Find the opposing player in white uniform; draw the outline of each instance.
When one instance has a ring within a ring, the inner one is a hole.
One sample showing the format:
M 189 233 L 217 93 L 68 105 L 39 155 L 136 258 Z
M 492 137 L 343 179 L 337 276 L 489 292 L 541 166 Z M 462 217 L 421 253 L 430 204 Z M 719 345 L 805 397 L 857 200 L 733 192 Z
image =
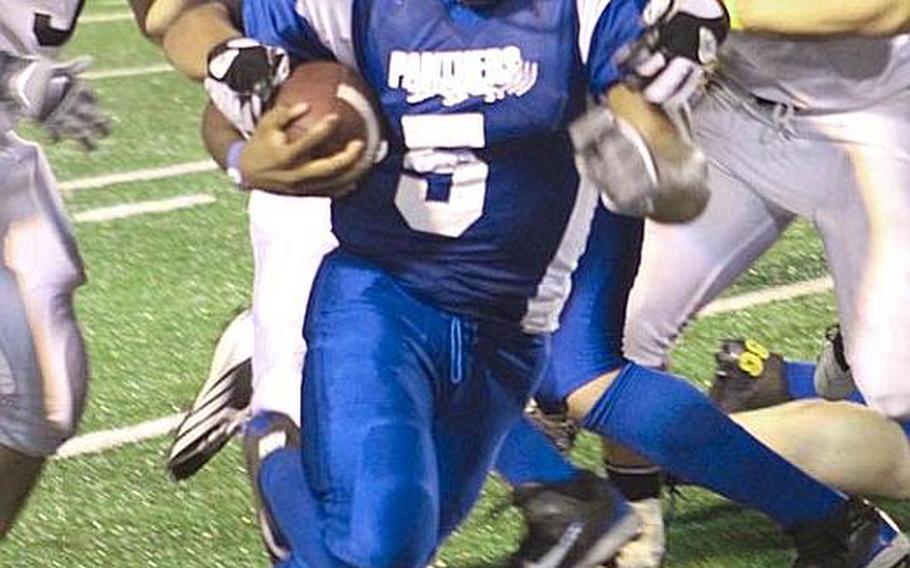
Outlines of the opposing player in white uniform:
M 902 0 L 868 0 L 861 2 L 850 0 L 834 0 L 822 3 L 811 0 L 722 0 L 731 16 L 731 27 L 735 30 L 763 33 L 803 36 L 857 35 L 866 36 L 887 36 L 910 31 L 910 4 Z
M 647 224 L 641 268 L 631 295 L 626 329 L 626 355 L 642 364 L 660 368 L 668 363 L 668 351 L 687 321 L 725 289 L 778 239 L 796 217 L 812 222 L 823 239 L 829 268 L 834 278 L 846 352 L 855 380 L 871 409 L 844 402 L 803 401 L 733 416 L 758 438 L 815 477 L 853 493 L 905 497 L 910 489 L 910 445 L 897 422 L 910 419 L 910 383 L 904 377 L 910 361 L 910 164 L 910 36 L 799 39 L 795 41 L 733 33 L 721 52 L 719 76 L 694 112 L 696 138 L 709 157 L 712 198 L 705 213 L 691 224 L 678 226 Z M 875 36 L 906 29 L 909 5 L 903 1 L 818 3 L 723 0 L 733 11 L 733 27 L 814 35 L 829 33 Z M 629 566 L 656 566 L 651 558 Z
M 90 148 L 107 133 L 107 119 L 100 111 L 91 90 L 78 76 L 85 64 L 84 60 L 64 65 L 53 61 L 57 49 L 70 38 L 85 0 L 0 0 L 0 539 L 9 530 L 48 456 L 74 432 L 85 400 L 87 368 L 83 341 L 73 315 L 73 291 L 84 282 L 83 269 L 52 173 L 41 148 L 18 137 L 12 130 L 21 117 L 38 121 L 53 139 L 73 139 Z

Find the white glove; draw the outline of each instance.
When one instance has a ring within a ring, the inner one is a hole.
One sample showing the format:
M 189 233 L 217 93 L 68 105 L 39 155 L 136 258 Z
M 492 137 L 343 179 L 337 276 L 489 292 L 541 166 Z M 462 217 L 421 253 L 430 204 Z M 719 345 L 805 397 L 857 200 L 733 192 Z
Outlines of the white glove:
M 41 124 L 54 140 L 69 139 L 78 141 L 88 149 L 93 149 L 98 141 L 110 133 L 110 120 L 100 107 L 91 87 L 78 76 L 92 64 L 91 58 L 83 57 L 62 63 L 43 57 L 20 57 L 7 53 L 0 53 L 0 103 L 15 117 L 27 117 Z

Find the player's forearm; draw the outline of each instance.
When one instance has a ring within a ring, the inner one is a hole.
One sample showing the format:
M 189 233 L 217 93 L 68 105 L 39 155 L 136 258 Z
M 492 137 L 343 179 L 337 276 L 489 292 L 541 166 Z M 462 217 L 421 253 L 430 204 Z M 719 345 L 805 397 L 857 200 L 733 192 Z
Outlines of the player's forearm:
M 607 103 L 609 107 L 618 117 L 623 119 L 635 128 L 652 151 L 657 152 L 667 151 L 675 145 L 682 143 L 677 128 L 662 109 L 646 101 L 640 93 L 620 84 L 610 89 L 607 94 Z
M 749 32 L 805 36 L 820 36 L 856 34 L 870 36 L 884 36 L 893 35 L 910 30 L 910 2 L 902 0 L 723 0 L 731 14 L 733 27 Z
M 243 137 L 213 104 L 209 103 L 204 111 L 202 123 L 202 135 L 205 146 L 212 157 L 222 169 L 227 169 L 227 156 L 232 145 L 236 142 L 242 141 Z
M 640 92 L 634 91 L 623 85 L 612 87 L 607 94 L 607 105 L 616 118 L 616 125 L 612 130 L 613 150 L 603 147 L 603 155 L 612 158 L 605 161 L 601 188 L 615 205 L 620 202 L 634 205 L 631 209 L 659 222 L 674 223 L 688 222 L 700 215 L 709 200 L 706 163 L 703 153 L 693 144 L 688 123 L 684 113 L 674 107 L 669 111 L 648 102 Z M 594 168 L 584 168 L 587 173 Z
M 146 24 L 146 18 L 149 10 L 154 0 L 129 0 L 130 6 L 133 12 L 136 23 L 143 35 L 150 40 L 157 43 L 160 42 L 160 38 L 154 36 L 149 33 Z
M 171 63 L 180 71 L 192 79 L 201 80 L 207 75 L 207 56 L 215 46 L 229 39 L 243 35 L 235 26 L 230 9 L 220 2 L 209 2 L 189 9 L 178 17 L 166 31 L 163 41 L 164 52 Z

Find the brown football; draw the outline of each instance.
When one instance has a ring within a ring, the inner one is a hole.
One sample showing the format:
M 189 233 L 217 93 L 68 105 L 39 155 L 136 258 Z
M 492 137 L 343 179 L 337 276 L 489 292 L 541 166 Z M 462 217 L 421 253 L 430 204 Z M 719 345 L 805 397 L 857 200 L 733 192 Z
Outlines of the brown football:
M 295 140 L 320 119 L 331 113 L 338 113 L 339 121 L 332 135 L 314 151 L 311 157 L 324 157 L 340 151 L 352 140 L 358 139 L 368 142 L 369 124 L 377 125 L 379 113 L 371 89 L 357 71 L 336 62 L 321 61 L 304 63 L 296 67 L 280 89 L 275 104 L 293 105 L 306 102 L 310 108 L 309 112 L 293 123 L 287 130 L 290 139 Z

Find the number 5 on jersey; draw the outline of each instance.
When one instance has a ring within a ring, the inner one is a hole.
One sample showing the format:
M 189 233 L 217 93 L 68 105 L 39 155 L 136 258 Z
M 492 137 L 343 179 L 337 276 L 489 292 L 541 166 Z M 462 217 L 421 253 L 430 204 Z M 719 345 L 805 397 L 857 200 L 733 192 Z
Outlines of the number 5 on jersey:
M 402 128 L 407 152 L 404 158 L 404 171 L 396 191 L 395 204 L 409 226 L 414 230 L 453 238 L 459 237 L 482 216 L 490 167 L 471 150 L 485 147 L 484 117 L 480 112 L 443 115 L 411 115 L 402 117 Z

